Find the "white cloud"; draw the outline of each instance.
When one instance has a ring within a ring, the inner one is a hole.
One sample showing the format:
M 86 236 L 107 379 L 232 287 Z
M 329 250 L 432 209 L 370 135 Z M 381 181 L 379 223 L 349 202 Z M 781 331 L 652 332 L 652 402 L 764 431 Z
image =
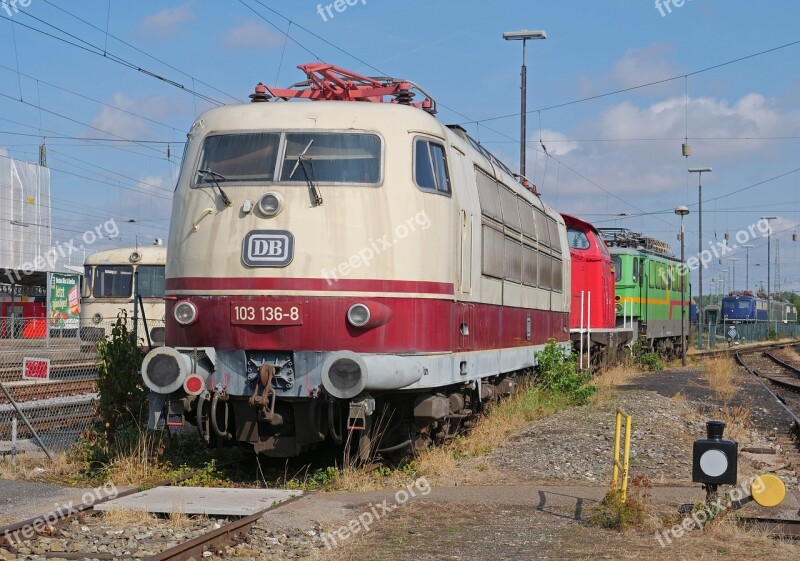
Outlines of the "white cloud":
M 549 152 L 615 194 L 636 202 L 637 206 L 646 206 L 645 198 L 659 196 L 685 188 L 685 163 L 680 155 L 681 143 L 686 131 L 686 104 L 682 95 L 657 101 L 647 105 L 626 101 L 607 108 L 597 118 L 574 126 L 572 134 L 555 131 L 543 131 L 542 136 Z M 757 93 L 748 93 L 737 100 L 731 101 L 709 97 L 690 98 L 688 108 L 689 140 L 695 156 L 706 162 L 735 165 L 746 157 L 752 160 L 770 160 L 775 157 L 774 142 L 758 138 L 797 135 L 800 130 L 800 112 L 782 109 L 776 100 Z M 567 172 L 561 174 L 561 193 L 606 195 L 583 179 Z M 606 140 L 602 142 L 554 142 L 570 138 Z M 548 184 L 552 181 L 552 165 L 548 172 Z M 748 136 L 752 140 L 729 140 Z M 543 167 L 540 162 L 538 169 L 541 176 Z
M 191 3 L 185 3 L 172 8 L 165 8 L 158 12 L 145 17 L 140 24 L 140 29 L 151 36 L 160 37 L 167 37 L 179 31 L 182 24 L 195 20 L 196 16 L 192 9 Z
M 269 49 L 283 44 L 283 40 L 281 36 L 276 33 L 264 23 L 248 18 L 242 18 L 238 24 L 227 32 L 224 38 L 224 42 L 227 47 L 235 49 Z
M 156 125 L 142 118 L 103 105 L 98 114 L 91 122 L 92 126 L 122 138 L 137 139 L 148 139 L 154 137 L 153 129 Z M 115 92 L 109 104 L 117 108 L 146 117 L 155 121 L 162 121 L 186 110 L 185 104 L 177 98 L 170 98 L 162 96 L 156 96 L 140 98 L 131 98 L 120 92 Z M 87 136 L 98 136 L 97 131 L 91 130 L 85 132 Z M 157 127 L 163 138 L 164 127 Z
M 644 48 L 629 49 L 622 58 L 617 61 L 611 72 L 611 76 L 619 88 L 628 88 L 641 84 L 653 82 L 683 74 L 666 61 L 673 50 L 671 45 L 659 42 Z M 650 94 L 654 93 L 652 89 L 648 88 L 643 90 Z

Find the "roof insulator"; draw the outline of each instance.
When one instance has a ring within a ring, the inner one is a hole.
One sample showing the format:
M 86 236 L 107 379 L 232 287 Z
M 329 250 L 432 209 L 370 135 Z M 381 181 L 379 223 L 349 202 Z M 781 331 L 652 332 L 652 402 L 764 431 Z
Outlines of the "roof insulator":
M 259 82 L 255 89 L 255 93 L 251 94 L 249 97 L 253 103 L 261 102 L 265 102 L 269 101 L 272 97 L 267 91 L 267 87 L 263 83 Z

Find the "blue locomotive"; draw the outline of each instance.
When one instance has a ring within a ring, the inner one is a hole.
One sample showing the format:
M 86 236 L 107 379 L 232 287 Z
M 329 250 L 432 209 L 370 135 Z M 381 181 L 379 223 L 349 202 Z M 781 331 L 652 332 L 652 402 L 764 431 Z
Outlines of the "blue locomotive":
M 793 323 L 797 321 L 797 312 L 795 307 L 789 303 L 777 300 L 768 300 L 760 295 L 756 296 L 749 292 L 733 293 L 722 299 L 722 312 L 725 323 L 745 323 L 765 321 L 773 321 L 785 323 Z

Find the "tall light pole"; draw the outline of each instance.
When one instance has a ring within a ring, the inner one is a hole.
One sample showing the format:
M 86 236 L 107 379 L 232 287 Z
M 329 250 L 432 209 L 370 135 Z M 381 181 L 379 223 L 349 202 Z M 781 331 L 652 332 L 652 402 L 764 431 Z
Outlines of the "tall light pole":
M 772 320 L 772 311 L 770 302 L 771 298 L 771 289 L 770 282 L 771 262 L 770 264 L 771 259 L 770 255 L 771 251 L 770 245 L 771 241 L 771 231 L 772 233 L 771 222 L 773 220 L 777 220 L 777 216 L 768 216 L 766 217 L 762 216 L 760 220 L 767 220 L 769 225 L 768 236 L 768 247 L 767 270 L 767 294 L 768 316 L 768 321 L 771 322 Z
M 699 249 L 698 258 L 702 258 L 703 246 L 702 223 L 702 173 L 711 173 L 713 168 L 708 167 L 704 168 L 689 168 L 688 173 L 698 173 L 698 185 L 699 189 L 698 200 L 699 230 L 698 234 L 699 240 Z M 701 320 L 698 324 L 700 339 L 702 341 L 703 324 L 702 320 L 703 316 L 702 292 L 703 280 L 702 272 L 704 267 L 701 265 L 698 270 L 699 278 L 698 316 Z
M 752 244 L 744 244 L 740 247 L 746 248 L 746 286 L 745 290 L 748 291 L 750 290 L 749 285 L 749 249 L 756 247 Z
M 720 269 L 720 273 L 722 273 L 721 279 L 721 288 L 720 297 L 723 299 L 726 291 L 726 286 L 728 282 L 728 277 L 727 273 L 729 273 L 731 269 Z
M 503 33 L 504 40 L 522 40 L 523 52 L 521 72 L 521 110 L 520 169 L 520 175 L 526 177 L 526 143 L 527 133 L 526 129 L 527 117 L 527 78 L 526 55 L 526 44 L 527 40 L 542 40 L 547 38 L 546 32 L 542 30 L 531 31 L 527 30 L 508 32 Z
M 679 269 L 679 274 L 681 286 L 681 356 L 682 366 L 686 366 L 686 339 L 685 335 L 686 313 L 686 282 L 688 278 L 688 271 L 685 265 L 685 241 L 684 216 L 688 215 L 689 211 L 688 207 L 682 205 L 675 208 L 675 213 L 680 216 L 681 224 L 680 232 L 681 250 L 681 265 Z
M 731 291 L 734 292 L 736 291 L 736 262 L 741 259 L 736 257 L 732 257 L 727 259 L 732 263 L 731 269 L 732 267 L 732 276 Z

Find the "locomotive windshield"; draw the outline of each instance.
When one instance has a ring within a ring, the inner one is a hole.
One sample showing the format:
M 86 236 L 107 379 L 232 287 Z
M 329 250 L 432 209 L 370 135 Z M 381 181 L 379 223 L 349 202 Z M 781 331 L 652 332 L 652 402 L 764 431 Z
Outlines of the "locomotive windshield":
M 137 268 L 138 294 L 143 297 L 164 298 L 165 274 L 165 266 L 161 265 L 141 265 Z
M 380 176 L 380 139 L 376 135 L 364 134 L 310 133 L 287 133 L 285 142 L 286 146 L 281 168 L 280 182 L 307 182 L 302 172 L 291 175 L 298 161 L 298 157 L 302 154 L 310 160 L 313 166 L 313 174 L 312 181 L 327 183 L 354 183 L 371 184 L 378 183 Z
M 281 137 L 280 133 L 247 133 L 245 134 L 230 134 L 209 136 L 205 139 L 202 158 L 198 169 L 213 172 L 226 183 L 247 182 L 272 182 Z M 214 177 L 198 173 L 197 185 L 214 184 Z
M 268 183 L 283 182 L 304 184 L 308 181 L 325 183 L 376 184 L 381 180 L 381 141 L 377 135 L 358 133 L 322 133 L 310 132 L 298 133 L 260 132 L 210 135 L 205 140 L 195 181 L 195 185 L 214 185 L 215 180 L 226 185 L 238 183 Z M 309 165 L 305 168 L 308 172 L 300 172 L 296 169 L 301 153 Z M 283 155 L 278 166 L 279 153 Z
M 132 293 L 133 270 L 132 266 L 96 266 L 93 281 L 93 296 L 96 298 L 130 298 Z

